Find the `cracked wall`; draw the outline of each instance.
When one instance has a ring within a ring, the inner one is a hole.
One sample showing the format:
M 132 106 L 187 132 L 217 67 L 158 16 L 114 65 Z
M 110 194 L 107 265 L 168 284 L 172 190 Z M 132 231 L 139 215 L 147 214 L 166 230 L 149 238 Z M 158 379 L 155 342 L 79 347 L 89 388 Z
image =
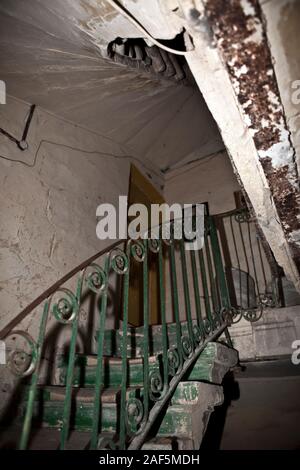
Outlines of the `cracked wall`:
M 0 245 L 1 273 L 0 282 L 1 313 L 0 318 L 0 329 L 48 287 L 76 266 L 112 242 L 108 240 L 102 242 L 96 238 L 96 207 L 102 202 L 110 202 L 118 206 L 118 195 L 127 195 L 130 167 L 130 163 L 134 161 L 161 191 L 162 180 L 159 171 L 149 162 L 140 163 L 130 155 L 125 146 L 121 146 L 110 138 L 88 131 L 37 108 L 32 121 L 29 134 L 29 151 L 21 152 L 16 145 L 3 136 L 0 137 L 0 155 L 16 160 L 22 160 L 24 164 L 10 161 L 0 158 L 0 188 L 1 210 Z M 21 135 L 28 110 L 28 104 L 9 97 L 7 106 L 0 108 L 1 126 L 16 136 Z
M 29 304 L 53 284 L 82 262 L 111 244 L 111 240 L 99 241 L 96 236 L 96 208 L 100 203 L 109 202 L 118 207 L 118 195 L 127 195 L 131 161 L 153 182 L 160 191 L 163 183 L 160 171 L 143 157 L 143 164 L 133 158 L 127 148 L 108 137 L 88 130 L 50 114 L 38 107 L 35 111 L 28 136 L 29 150 L 21 152 L 14 143 L 1 135 L 0 142 L 0 260 L 1 267 L 0 278 L 0 331 Z M 97 311 L 94 295 L 85 296 L 80 312 L 77 345 L 79 351 L 93 350 L 95 330 L 97 326 Z M 0 108 L 0 126 L 17 137 L 21 135 L 30 105 L 9 96 L 7 104 Z M 71 328 L 58 323 L 51 315 L 48 322 L 44 356 L 50 358 L 70 340 Z M 0 415 L 19 381 L 4 366 L 0 366 Z M 41 312 L 41 305 L 16 327 L 37 338 Z M 107 328 L 115 324 L 113 314 L 118 297 L 116 277 L 110 276 L 110 282 L 107 319 Z M 6 342 L 8 348 L 23 347 L 17 336 L 16 343 L 11 336 Z M 76 276 L 65 285 L 75 292 Z M 46 373 L 46 359 L 40 375 L 42 380 Z M 24 162 L 13 162 L 2 157 Z

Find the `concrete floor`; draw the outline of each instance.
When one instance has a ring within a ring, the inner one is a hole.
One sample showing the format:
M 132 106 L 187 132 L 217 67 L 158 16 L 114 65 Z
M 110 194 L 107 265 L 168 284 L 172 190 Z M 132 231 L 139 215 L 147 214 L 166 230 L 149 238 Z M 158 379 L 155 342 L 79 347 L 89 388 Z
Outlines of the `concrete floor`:
M 276 361 L 263 361 L 245 364 L 246 369 L 226 378 L 224 386 L 225 403 L 213 413 L 204 441 L 201 448 L 208 449 L 233 449 L 237 450 L 258 449 L 300 449 L 300 435 L 299 431 L 300 413 L 300 366 L 296 366 L 291 363 L 290 358 Z

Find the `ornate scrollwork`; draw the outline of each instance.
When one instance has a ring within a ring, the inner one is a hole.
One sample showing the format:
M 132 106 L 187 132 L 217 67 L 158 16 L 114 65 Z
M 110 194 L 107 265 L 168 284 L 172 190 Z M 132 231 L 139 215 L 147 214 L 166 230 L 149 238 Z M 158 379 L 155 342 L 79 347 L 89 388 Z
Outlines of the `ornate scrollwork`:
M 242 223 L 246 222 L 250 220 L 250 215 L 248 211 L 244 210 L 241 211 L 234 215 L 234 218 L 237 223 Z
M 276 301 L 274 300 L 274 296 L 270 293 L 259 294 L 259 303 L 262 307 L 267 308 L 274 308 L 276 305 Z
M 196 343 L 199 344 L 204 340 L 204 335 L 202 330 L 199 326 L 194 324 L 193 326 L 193 330 L 194 338 Z
M 233 312 L 232 319 L 232 324 L 238 323 L 241 319 L 243 315 L 243 311 L 241 309 L 231 308 L 232 314 Z
M 156 254 L 157 253 L 159 252 L 159 241 L 156 239 L 154 238 L 149 240 L 149 248 L 151 252 Z
M 130 433 L 136 433 L 143 419 L 144 414 L 144 410 L 142 402 L 139 399 L 135 398 L 131 398 L 127 401 L 126 406 L 126 424 L 127 428 Z
M 174 376 L 175 376 L 180 366 L 180 357 L 177 349 L 173 348 L 168 350 L 168 367 L 169 375 Z
M 193 352 L 193 344 L 192 339 L 185 335 L 181 337 L 181 339 L 182 349 L 184 357 L 186 358 L 190 357 Z
M 139 262 L 143 262 L 145 258 L 145 248 L 142 242 L 138 241 L 136 241 L 132 243 L 131 248 L 131 254 L 136 261 Z
M 161 394 L 163 390 L 163 380 L 161 374 L 159 370 L 154 370 L 150 372 L 149 377 L 149 387 L 150 385 L 149 392 L 149 396 L 152 401 L 157 401 L 161 398 Z
M 211 321 L 207 318 L 206 318 L 203 323 L 204 323 L 204 327 L 206 335 L 210 334 L 213 330 L 213 326 Z
M 123 275 L 127 272 L 128 268 L 128 259 L 126 254 L 120 249 L 116 249 L 112 252 L 111 257 L 111 266 L 114 271 L 118 274 Z
M 98 265 L 99 264 L 93 263 L 86 269 L 85 274 L 85 281 L 89 289 L 93 292 L 97 294 L 103 291 L 107 283 L 107 276 L 103 268 Z
M 34 371 L 36 367 L 37 357 L 37 346 L 35 342 L 31 336 L 26 332 L 17 330 L 10 333 L 11 337 L 19 336 L 23 338 L 29 346 L 30 352 L 18 348 L 11 352 L 8 358 L 7 365 L 13 374 L 19 377 L 25 377 L 31 375 Z
M 72 323 L 76 316 L 78 309 L 78 304 L 77 300 L 75 296 L 69 289 L 65 288 L 61 288 L 56 291 L 51 300 L 51 304 L 55 295 L 62 293 L 64 295 L 56 302 L 55 302 L 52 308 L 52 313 L 56 319 L 58 321 L 63 324 L 68 324 Z
M 263 308 L 261 305 L 261 307 L 256 309 L 252 309 L 244 310 L 243 312 L 243 316 L 246 320 L 250 322 L 254 322 L 258 321 L 261 317 L 263 312 Z

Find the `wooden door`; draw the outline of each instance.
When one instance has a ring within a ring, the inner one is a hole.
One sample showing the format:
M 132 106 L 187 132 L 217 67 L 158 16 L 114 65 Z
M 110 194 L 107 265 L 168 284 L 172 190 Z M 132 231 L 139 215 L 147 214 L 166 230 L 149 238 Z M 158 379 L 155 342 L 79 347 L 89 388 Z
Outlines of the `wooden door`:
M 128 201 L 129 205 L 137 203 L 143 204 L 147 207 L 149 216 L 148 227 L 152 226 L 151 225 L 150 215 L 151 211 L 151 204 L 161 204 L 165 202 L 162 196 L 146 177 L 133 165 L 131 165 L 130 179 Z M 135 326 L 139 326 L 143 324 L 143 287 L 142 264 L 132 261 L 130 272 L 129 301 L 129 309 L 128 313 L 129 323 Z M 158 266 L 158 256 L 149 252 L 148 258 L 149 266 L 149 318 L 150 324 L 156 324 L 160 323 L 159 305 L 159 289 Z

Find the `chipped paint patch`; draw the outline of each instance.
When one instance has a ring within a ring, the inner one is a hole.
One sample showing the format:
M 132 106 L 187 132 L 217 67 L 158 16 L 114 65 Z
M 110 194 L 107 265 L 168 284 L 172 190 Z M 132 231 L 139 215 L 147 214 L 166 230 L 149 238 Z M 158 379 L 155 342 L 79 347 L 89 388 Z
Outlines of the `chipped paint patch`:
M 215 40 L 225 62 L 229 73 L 234 90 L 243 113 L 243 119 L 250 131 L 271 190 L 284 232 L 297 259 L 296 248 L 300 238 L 293 235 L 300 230 L 300 210 L 299 181 L 295 159 L 295 152 L 290 140 L 290 133 L 287 127 L 273 66 L 272 59 L 264 28 L 260 7 L 258 0 L 205 0 L 205 7 L 206 15 L 214 32 Z

